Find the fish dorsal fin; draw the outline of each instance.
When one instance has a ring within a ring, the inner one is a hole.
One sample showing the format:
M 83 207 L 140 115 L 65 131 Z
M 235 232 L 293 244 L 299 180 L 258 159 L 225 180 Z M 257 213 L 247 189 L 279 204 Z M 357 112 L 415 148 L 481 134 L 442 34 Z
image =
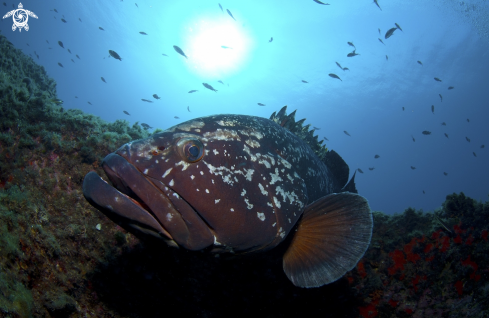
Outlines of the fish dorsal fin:
M 278 113 L 274 112 L 269 119 L 271 120 L 293 133 L 307 143 L 318 157 L 328 168 L 332 173 L 335 180 L 335 185 L 338 185 L 334 192 L 341 192 L 343 187 L 343 191 L 347 191 L 357 193 L 353 179 L 348 183 L 350 186 L 348 190 L 346 185 L 348 181 L 349 173 L 349 168 L 345 161 L 335 151 L 331 150 L 329 151 L 322 143 L 318 141 L 318 136 L 314 135 L 315 129 L 310 129 L 310 124 L 304 126 L 305 118 L 297 121 L 295 121 L 296 110 L 287 116 L 287 106 L 284 106 Z
M 373 221 L 371 212 L 367 200 L 360 195 L 346 192 L 338 194 L 334 193 L 321 198 L 307 206 L 295 232 L 290 245 L 283 257 L 283 269 L 287 276 L 295 286 L 308 288 L 317 287 L 334 282 L 354 267 L 363 256 L 369 246 L 372 234 Z

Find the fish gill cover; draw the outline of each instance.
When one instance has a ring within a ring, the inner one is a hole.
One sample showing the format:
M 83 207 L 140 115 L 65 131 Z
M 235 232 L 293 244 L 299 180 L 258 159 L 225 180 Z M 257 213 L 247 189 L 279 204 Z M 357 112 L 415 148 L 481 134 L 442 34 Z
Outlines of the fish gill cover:
M 334 284 L 313 290 L 296 289 L 282 274 L 281 263 L 269 255 L 235 260 L 226 260 L 165 248 L 154 248 L 151 242 L 142 242 L 115 225 L 89 205 L 82 196 L 81 183 L 85 174 L 93 170 L 103 172 L 99 166 L 103 157 L 128 141 L 148 137 L 149 133 L 139 125 L 120 120 L 108 122 L 79 110 L 68 109 L 79 106 L 73 96 L 61 106 L 56 86 L 56 82 L 46 75 L 46 71 L 1 36 L 0 45 L 0 317 L 76 317 L 81 316 L 148 317 L 161 315 L 161 308 L 191 316 L 227 316 L 231 313 L 255 314 L 259 312 L 269 316 L 304 315 L 320 315 L 326 317 L 406 317 L 416 316 L 457 317 L 486 316 L 489 309 L 487 288 L 489 268 L 488 233 L 489 203 L 471 199 L 462 193 L 448 195 L 438 210 L 428 213 L 410 208 L 394 216 L 374 211 L 374 231 L 370 248 L 355 268 Z M 414 140 L 408 133 L 409 142 L 420 143 L 421 131 L 432 127 L 421 127 Z M 306 116 L 317 126 L 326 116 Z M 473 23 L 479 33 L 488 32 L 483 23 Z M 386 153 L 375 150 L 368 153 L 369 158 L 378 152 L 382 155 L 378 160 L 386 159 Z M 386 5 L 379 1 L 380 7 L 371 4 L 379 12 L 386 12 Z M 55 61 L 46 68 L 55 75 L 54 67 L 61 69 Z M 435 183 L 429 188 L 449 193 L 446 189 Z M 10 32 L 11 24 L 3 22 L 2 33 Z M 16 39 L 28 52 L 37 50 Z M 87 59 L 88 51 L 79 51 L 82 61 Z M 468 3 L 452 4 L 466 11 Z M 485 187 L 468 178 L 475 186 L 487 191 Z M 448 131 L 451 138 L 457 138 L 456 130 Z M 387 196 L 369 181 L 369 186 Z M 469 125 L 469 120 L 461 116 L 464 123 Z M 139 107 L 128 109 L 133 114 Z M 459 139 L 468 144 L 463 134 Z M 238 12 L 232 9 L 233 14 L 239 19 Z M 151 98 L 152 91 L 142 97 Z M 399 20 L 405 32 L 407 26 Z M 415 164 L 420 169 L 424 161 Z M 280 41 L 276 35 L 273 44 Z M 346 128 L 354 136 L 354 130 Z M 446 76 L 440 77 L 445 84 Z

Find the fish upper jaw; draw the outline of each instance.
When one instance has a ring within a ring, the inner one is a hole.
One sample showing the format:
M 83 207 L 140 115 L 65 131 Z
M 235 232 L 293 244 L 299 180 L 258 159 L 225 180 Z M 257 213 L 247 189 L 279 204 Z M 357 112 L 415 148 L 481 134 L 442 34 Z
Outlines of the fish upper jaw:
M 192 208 L 174 192 L 161 182 L 144 175 L 133 165 L 124 158 L 117 154 L 109 154 L 104 160 L 102 166 L 114 187 L 110 186 L 94 172 L 89 173 L 85 178 L 83 186 L 84 195 L 90 203 L 114 221 L 135 234 L 149 234 L 165 240 L 170 245 L 178 245 L 190 250 L 199 250 L 213 244 L 214 240 L 213 234 Z

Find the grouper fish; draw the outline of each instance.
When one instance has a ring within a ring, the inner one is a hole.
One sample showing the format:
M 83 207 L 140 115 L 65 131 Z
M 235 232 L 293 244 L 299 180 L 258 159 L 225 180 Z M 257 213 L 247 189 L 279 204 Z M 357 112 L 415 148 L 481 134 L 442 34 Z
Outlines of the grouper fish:
M 110 183 L 106 182 L 94 171 L 87 173 L 83 183 L 83 193 L 88 202 L 115 222 L 139 237 L 153 236 L 172 246 L 179 246 L 193 251 L 204 250 L 213 253 L 230 253 L 243 254 L 268 251 L 281 243 L 287 248 L 283 258 L 283 270 L 292 283 L 299 287 L 317 287 L 336 281 L 355 266 L 364 254 L 371 240 L 373 221 L 367 199 L 357 194 L 354 181 L 355 173 L 348 182 L 349 167 L 335 151 L 325 148 L 302 121 L 295 121 L 295 111 L 287 116 L 285 105 L 277 114 L 273 113 L 270 119 L 243 115 L 215 115 L 187 121 L 144 139 L 127 143 L 103 159 L 102 166 Z

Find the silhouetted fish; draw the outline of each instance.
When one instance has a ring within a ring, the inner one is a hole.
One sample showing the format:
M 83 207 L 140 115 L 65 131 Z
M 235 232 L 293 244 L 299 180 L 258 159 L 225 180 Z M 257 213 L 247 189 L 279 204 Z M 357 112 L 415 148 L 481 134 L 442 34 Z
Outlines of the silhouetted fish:
M 77 55 L 75 56 L 79 59 L 81 58 Z
M 347 57 L 352 57 L 357 55 L 361 55 L 359 54 L 357 54 L 355 49 L 353 52 L 347 54 Z
M 412 167 L 411 165 L 411 169 L 414 170 L 417 168 L 413 166 Z
M 415 142 L 415 138 L 411 135 L 413 142 Z
M 123 113 L 127 114 L 125 115 L 130 115 L 127 111 L 123 111 Z
M 150 103 L 153 103 L 153 101 L 145 99 L 141 99 L 142 101 Z
M 173 47 L 176 52 L 181 55 L 188 59 L 188 58 L 185 54 L 182 49 L 175 45 Z
M 162 54 L 162 55 L 168 57 L 168 55 L 163 53 Z
M 147 35 L 147 33 L 143 32 L 138 32 L 143 35 Z
M 161 99 L 157 94 L 153 94 L 153 97 L 158 100 Z
M 260 106 L 267 106 L 265 104 L 261 103 L 256 103 Z
M 58 64 L 60 67 L 64 68 L 64 67 L 59 61 Z
M 226 9 L 227 13 L 233 18 L 233 20 L 237 21 L 236 20 L 232 14 L 229 9 Z
M 354 47 L 355 51 L 356 49 L 355 45 L 351 42 L 347 42 L 348 45 Z
M 399 24 L 395 23 L 396 27 L 402 31 L 403 31 L 401 27 L 400 28 Z
M 381 43 L 385 45 L 385 44 L 379 37 L 378 39 Z
M 378 7 L 381 11 L 382 11 L 382 10 L 379 5 L 378 2 L 378 0 L 373 0 L 374 2 Z
M 449 173 L 443 172 L 443 173 L 446 177 L 448 174 Z
M 189 108 L 189 106 L 187 106 L 188 113 L 189 112 L 191 112 Z
M 418 60 L 417 63 L 423 66 L 422 62 Z
M 359 168 L 357 168 L 357 172 L 358 171 L 363 174 L 364 172 Z
M 273 37 L 271 37 L 269 41 L 270 42 L 272 42 L 273 41 Z
M 372 171 L 376 168 L 374 167 L 369 167 L 369 170 Z
M 312 0 L 315 2 L 322 5 L 330 5 L 328 3 L 324 3 L 318 0 Z
M 443 99 L 443 98 L 441 94 L 439 94 L 439 96 L 441 100 L 442 103 Z
M 380 157 L 377 153 L 374 157 L 375 159 L 380 158 Z
M 113 50 L 109 50 L 110 57 L 111 55 L 112 57 L 121 61 L 122 61 L 121 57 L 114 51 Z
M 212 87 L 212 86 L 207 83 L 202 83 L 205 88 L 206 86 L 206 88 L 215 92 L 217 92 L 217 90 Z
M 199 91 L 197 90 L 191 90 L 187 93 L 193 93 Z
M 99 26 L 99 29 L 103 31 L 105 30 L 103 28 Z
M 218 3 L 219 6 L 222 12 L 223 12 L 223 9 L 220 3 Z
M 101 77 L 101 80 L 105 83 L 106 83 L 106 79 L 105 81 L 104 77 Z
M 62 18 L 61 21 L 65 23 L 67 23 L 67 21 L 66 20 Z
M 385 37 L 385 39 L 387 39 L 393 35 L 393 34 L 397 29 L 397 27 L 395 27 L 390 29 L 386 32 Z
M 470 119 L 467 118 L 467 122 L 470 122 Z
M 443 134 L 447 137 L 445 138 L 449 138 L 448 134 L 446 133 Z
M 342 81 L 340 77 L 333 73 L 332 73 L 328 74 L 328 75 L 333 78 L 338 79 L 341 81 Z
M 465 137 L 468 142 L 470 143 L 470 139 L 467 137 Z
M 451 90 L 455 88 L 453 86 L 449 86 L 448 89 L 449 90 Z
M 431 107 L 432 114 L 433 113 L 434 115 L 434 110 L 435 108 L 433 104 Z
M 346 135 L 351 136 L 346 130 L 344 132 Z
M 63 48 L 64 48 L 64 46 L 62 42 L 60 41 L 58 41 L 59 46 Z
M 430 131 L 426 131 L 426 130 L 421 133 L 425 135 L 429 135 L 432 133 Z
M 446 123 L 444 122 L 443 121 L 441 125 L 446 126 Z
M 476 153 L 474 151 L 473 153 L 474 157 L 477 157 Z
M 90 101 L 86 102 L 91 105 L 93 104 L 90 102 Z
M 304 83 L 309 83 L 307 81 L 303 80 L 301 81 Z
M 442 80 L 436 77 L 434 77 L 434 80 L 440 82 L 442 82 Z

